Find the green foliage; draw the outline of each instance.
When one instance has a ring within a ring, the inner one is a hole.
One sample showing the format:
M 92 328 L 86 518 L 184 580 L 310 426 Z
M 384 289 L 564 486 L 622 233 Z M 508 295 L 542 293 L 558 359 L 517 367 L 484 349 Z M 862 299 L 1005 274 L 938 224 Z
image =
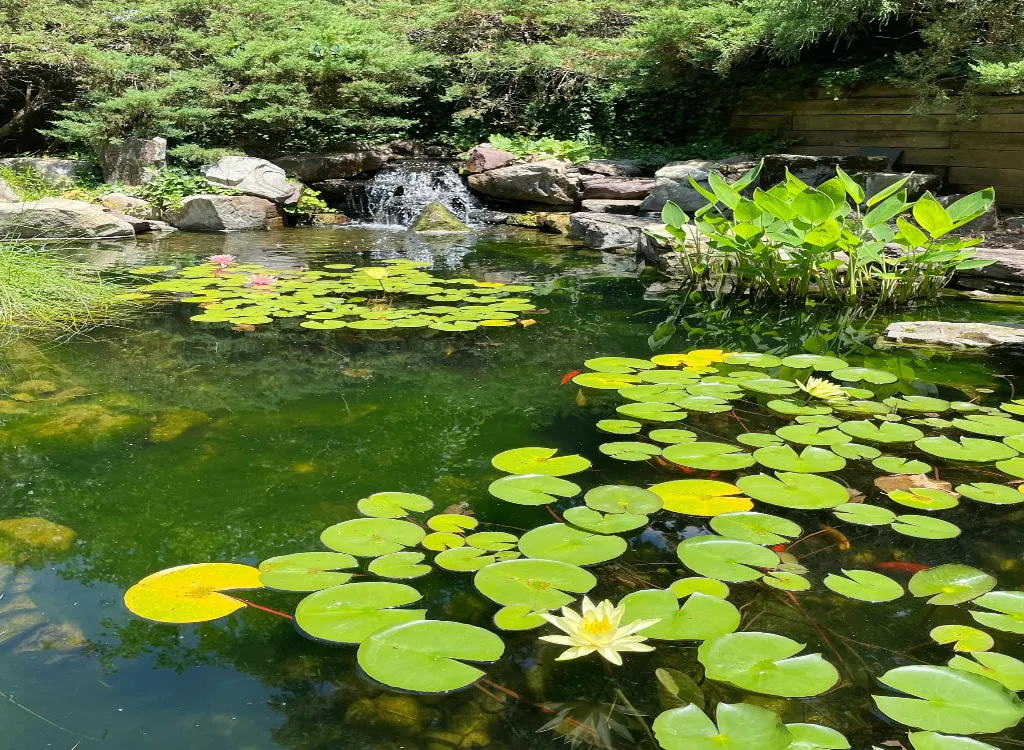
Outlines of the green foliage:
M 303 191 L 298 202 L 293 206 L 286 206 L 284 210 L 289 213 L 302 214 L 337 213 L 336 209 L 330 207 L 324 200 L 320 198 L 320 192 L 307 187 Z
M 583 162 L 600 155 L 600 150 L 585 141 L 577 140 L 561 140 L 549 136 L 535 139 L 524 136 L 515 136 L 491 135 L 488 142 L 496 148 L 504 150 L 523 158 L 534 157 L 566 159 L 576 163 Z
M 31 167 L 20 169 L 7 166 L 0 168 L 0 176 L 18 195 L 24 201 L 33 201 L 49 197 L 63 197 L 90 202 L 97 200 L 102 193 L 109 191 L 110 186 L 103 186 L 98 180 L 85 178 L 61 178 L 54 180 L 49 179 Z
M 188 196 L 198 194 L 239 195 L 239 191 L 217 185 L 208 181 L 201 175 L 182 168 L 172 167 L 154 171 L 143 185 L 127 189 L 133 196 L 146 200 L 158 209 L 165 210 L 180 207 L 183 199 Z

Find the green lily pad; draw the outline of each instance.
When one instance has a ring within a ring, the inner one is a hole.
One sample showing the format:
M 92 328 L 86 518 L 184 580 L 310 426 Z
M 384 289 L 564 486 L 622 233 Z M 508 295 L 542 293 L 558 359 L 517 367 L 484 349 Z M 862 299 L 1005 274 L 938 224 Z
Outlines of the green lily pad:
M 958 669 L 981 675 L 999 682 L 1012 691 L 1019 691 L 1024 689 L 1024 662 L 1010 656 L 996 652 L 980 651 L 972 654 L 973 660 L 958 655 L 953 657 L 948 663 L 951 668 Z
M 567 480 L 542 474 L 527 474 L 506 476 L 491 483 L 487 489 L 490 494 L 507 502 L 520 505 L 544 505 L 556 502 L 559 497 L 566 498 L 576 496 L 582 490 L 579 486 Z
M 890 499 L 902 505 L 918 509 L 929 510 L 942 510 L 958 506 L 958 500 L 954 495 L 938 489 L 922 488 L 911 488 L 907 490 L 895 490 L 887 493 Z
M 832 508 L 848 503 L 849 494 L 844 486 L 829 479 L 812 474 L 804 474 L 788 472 L 777 472 L 775 478 L 762 474 L 742 477 L 735 483 L 744 493 L 757 500 L 770 504 L 788 508 L 810 510 Z
M 844 422 L 838 429 L 854 438 L 871 442 L 882 443 L 906 443 L 913 442 L 923 437 L 924 433 L 920 430 L 909 425 L 886 422 L 879 424 L 866 420 Z
M 813 446 L 806 446 L 799 455 L 788 445 L 761 448 L 754 452 L 753 456 L 756 461 L 767 468 L 800 473 L 818 473 L 842 470 L 846 465 L 846 460 L 827 449 Z
M 954 650 L 962 652 L 974 652 L 987 651 L 994 646 L 994 640 L 987 632 L 965 625 L 940 625 L 930 631 L 930 637 L 939 644 L 943 645 L 952 643 Z
M 813 405 L 809 405 L 796 400 L 786 399 L 768 401 L 767 407 L 771 410 L 779 414 L 787 416 L 796 416 L 800 415 L 809 416 L 820 415 L 822 416 L 831 414 L 834 410 L 831 406 L 819 404 Z
M 872 460 L 881 456 L 881 451 L 874 447 L 862 445 L 857 443 L 850 442 L 832 446 L 831 450 L 838 455 L 850 460 Z
M 803 651 L 805 645 L 777 634 L 757 632 L 739 632 L 725 635 L 706 641 L 698 649 L 698 659 L 705 668 L 707 678 L 727 683 L 751 692 L 788 697 L 808 697 L 818 695 L 833 686 L 840 679 L 836 669 L 819 654 L 795 655 Z
M 628 400 L 637 402 L 658 403 L 673 403 L 677 400 L 686 396 L 687 392 L 680 387 L 666 384 L 645 384 L 641 385 L 632 385 L 624 387 L 619 390 L 619 395 Z
M 600 452 L 613 458 L 625 461 L 645 461 L 662 453 L 661 447 L 652 444 L 635 441 L 628 442 L 614 442 L 604 443 L 599 446 Z
M 803 576 L 797 573 L 785 571 L 771 571 L 763 576 L 761 580 L 763 583 L 773 588 L 786 591 L 805 591 L 811 589 L 811 584 L 809 580 Z
M 895 520 L 896 514 L 884 507 L 863 503 L 848 503 L 836 507 L 833 512 L 841 520 L 858 525 L 877 526 L 890 524 Z
M 328 528 L 321 533 L 321 541 L 327 547 L 333 550 L 361 557 L 375 557 L 400 551 L 406 547 L 417 546 L 427 534 L 420 526 L 409 522 L 392 519 L 365 518 L 345 521 Z
M 465 539 L 462 535 L 451 532 L 434 532 L 426 535 L 420 545 L 429 550 L 441 552 L 448 549 L 452 549 L 462 547 L 466 544 Z
M 860 367 L 848 367 L 834 370 L 831 372 L 831 376 L 839 380 L 850 382 L 867 382 L 878 385 L 887 384 L 897 382 L 899 378 L 895 374 L 882 370 Z
M 704 413 L 719 413 L 732 410 L 733 406 L 727 401 L 711 396 L 697 396 L 691 395 L 680 399 L 675 403 L 678 407 L 692 411 Z
M 586 360 L 583 364 L 591 370 L 609 373 L 631 373 L 637 370 L 649 370 L 655 368 L 655 364 L 648 360 L 644 360 L 636 358 L 622 357 L 599 357 Z
M 396 609 L 420 600 L 423 596 L 412 587 L 402 584 L 379 582 L 343 584 L 305 596 L 296 608 L 295 622 L 300 631 L 312 638 L 324 641 L 343 643 L 360 643 L 376 631 L 406 622 L 423 620 L 427 614 L 425 609 Z
M 696 433 L 682 429 L 676 429 L 665 428 L 661 429 L 655 429 L 650 432 L 648 437 L 657 442 L 668 444 L 675 444 L 691 442 L 697 439 Z
M 585 502 L 590 508 L 607 513 L 626 513 L 640 515 L 644 515 L 656 512 L 662 508 L 663 504 L 662 498 L 650 491 L 642 488 L 628 485 L 602 485 L 589 490 L 584 497 Z
M 624 404 L 617 407 L 616 411 L 625 416 L 647 421 L 660 422 L 667 422 L 678 421 L 686 418 L 688 413 L 679 409 L 676 405 L 650 402 Z
M 1024 479 L 1024 458 L 1017 457 L 1011 459 L 1000 461 L 996 463 L 996 468 L 1006 474 L 1019 478 Z
M 879 402 L 868 400 L 852 400 L 854 401 L 843 402 L 837 401 L 832 403 L 836 410 L 842 413 L 858 416 L 868 416 L 885 415 L 889 413 L 890 408 Z
M 771 368 L 776 367 L 782 364 L 782 360 L 774 355 L 764 353 L 748 352 L 730 353 L 724 356 L 723 362 L 730 365 L 737 365 L 761 368 Z
M 499 629 L 507 631 L 521 631 L 534 629 L 548 623 L 538 612 L 533 611 L 529 605 L 513 605 L 501 608 L 494 616 L 494 623 Z
M 617 558 L 627 549 L 627 541 L 617 536 L 599 535 L 576 529 L 561 523 L 554 523 L 535 528 L 525 533 L 519 540 L 519 548 L 526 557 L 536 559 L 568 563 L 576 566 L 597 564 Z
M 433 502 L 425 497 L 420 495 L 402 492 L 383 492 L 371 495 L 358 501 L 357 508 L 364 515 L 379 518 L 399 518 L 407 516 L 411 512 L 423 512 L 433 509 Z
M 660 714 L 653 723 L 653 731 L 662 750 L 787 750 L 794 736 L 783 725 L 780 718 L 772 711 L 752 705 L 719 703 L 716 710 L 717 727 L 698 705 L 692 704 L 671 709 Z
M 698 373 L 688 370 L 674 370 L 656 369 L 654 370 L 642 371 L 637 373 L 637 377 L 644 382 L 657 383 L 672 385 L 688 385 L 699 381 L 700 377 Z
M 783 440 L 775 434 L 767 433 L 743 433 L 736 437 L 736 441 L 751 447 L 762 448 L 783 445 Z
M 911 577 L 908 587 L 911 593 L 917 597 L 931 596 L 927 603 L 935 605 L 956 605 L 972 600 L 992 590 L 996 584 L 996 579 L 990 575 L 970 566 L 959 564 L 945 564 L 917 572 Z
M 701 577 L 689 577 L 676 580 L 670 585 L 669 590 L 681 600 L 696 592 L 723 599 L 728 597 L 730 591 L 727 584 L 716 579 Z
M 963 418 L 953 419 L 953 426 L 965 431 L 995 437 L 1008 437 L 1024 434 L 1024 422 L 1010 418 L 985 414 L 971 414 Z
M 843 576 L 830 574 L 823 580 L 823 584 L 832 591 L 852 599 L 869 602 L 887 602 L 903 597 L 904 591 L 901 585 L 892 579 L 879 573 L 865 570 L 852 570 L 842 569 Z
M 339 320 L 305 320 L 299 323 L 300 327 L 315 330 L 334 330 L 347 327 L 349 325 L 345 321 Z M 196 320 L 205 316 L 194 316 L 191 320 Z
M 1017 724 L 1024 715 L 1024 706 L 1015 694 L 996 681 L 966 671 L 931 665 L 916 665 L 894 668 L 878 678 L 884 685 L 916 697 L 873 696 L 880 711 L 890 718 L 902 724 L 932 731 L 970 734 L 999 732 Z
M 458 622 L 425 620 L 406 623 L 378 631 L 361 642 L 357 655 L 359 665 L 368 676 L 380 683 L 396 689 L 430 693 L 441 693 L 463 688 L 481 678 L 485 672 L 462 662 L 494 662 L 504 653 L 504 644 L 500 637 L 485 629 Z
M 953 423 L 946 419 L 931 417 L 926 418 L 910 419 L 909 422 L 911 424 L 930 427 L 936 429 L 944 429 L 952 427 Z
M 1013 448 L 1002 443 L 976 438 L 962 437 L 958 443 L 945 436 L 923 438 L 916 441 L 915 445 L 922 451 L 948 460 L 970 462 L 991 462 L 1009 459 L 1017 456 L 1017 451 Z
M 1004 445 L 1018 452 L 1024 452 L 1024 436 L 1019 435 L 1006 437 L 1003 440 Z
M 808 425 L 815 425 L 821 428 L 832 428 L 842 424 L 843 420 L 830 415 L 797 415 L 794 420 L 799 424 Z
M 572 380 L 573 383 L 580 386 L 603 390 L 618 390 L 629 385 L 637 384 L 643 382 L 640 378 L 629 374 L 618 374 L 599 372 L 589 372 L 576 375 Z
M 954 524 L 932 517 L 911 514 L 897 516 L 891 526 L 895 531 L 906 536 L 927 539 L 947 539 L 959 536 L 961 529 Z
M 883 403 L 900 411 L 914 413 L 941 413 L 950 409 L 950 402 L 946 400 L 942 399 L 917 395 L 910 395 L 900 398 L 895 397 L 884 399 Z
M 828 372 L 843 369 L 849 367 L 848 363 L 841 359 L 828 356 L 809 354 L 798 354 L 789 356 L 783 359 L 781 365 L 795 369 L 806 369 L 810 368 L 817 371 Z
M 745 468 L 755 464 L 754 458 L 750 454 L 742 452 L 734 446 L 725 443 L 709 442 L 691 442 L 680 444 L 670 445 L 663 450 L 662 454 L 665 459 L 682 466 L 693 468 L 713 471 L 734 470 Z
M 681 398 L 692 396 L 704 397 L 705 396 L 724 401 L 742 399 L 743 393 L 735 383 L 709 382 L 705 380 L 701 382 L 686 386 L 686 393 Z
M 477 571 L 489 565 L 499 562 L 498 555 L 511 553 L 507 552 L 500 552 L 496 554 L 488 554 L 487 550 L 465 546 L 464 547 L 448 549 L 437 554 L 434 559 L 434 564 L 446 570 L 461 572 Z
M 565 521 L 585 530 L 599 534 L 619 534 L 646 526 L 649 521 L 648 516 L 628 513 L 614 513 L 604 514 L 585 506 L 577 506 L 566 510 L 563 514 Z
M 970 484 L 957 486 L 956 490 L 959 494 L 980 502 L 997 505 L 1006 505 L 1024 502 L 1024 492 L 1017 488 L 1005 485 L 983 482 L 978 482 Z
M 744 389 L 760 394 L 769 395 L 791 395 L 799 391 L 799 387 L 791 381 L 765 377 L 763 378 L 751 378 L 745 379 L 741 382 Z
M 823 429 L 813 424 L 798 424 L 782 427 L 775 431 L 778 436 L 790 442 L 802 445 L 819 446 L 830 446 L 850 442 L 850 436 L 839 430 L 833 429 Z
M 548 476 L 563 476 L 578 473 L 591 467 L 590 461 L 579 455 L 556 456 L 557 448 L 526 447 L 505 451 L 493 457 L 491 462 L 494 467 L 511 475 L 538 474 Z
M 271 558 L 259 563 L 260 581 L 265 587 L 281 591 L 298 592 L 311 592 L 347 583 L 352 577 L 352 573 L 340 573 L 335 571 L 355 567 L 359 564 L 355 558 L 348 554 L 327 552 L 307 552 L 290 554 Z
M 429 565 L 421 564 L 425 556 L 418 552 L 405 551 L 384 555 L 371 561 L 368 566 L 368 571 L 383 578 L 400 579 L 410 579 L 420 577 L 429 573 L 431 569 Z
M 474 583 L 479 592 L 496 603 L 506 606 L 518 605 L 529 606 L 535 611 L 551 610 L 571 603 L 576 599 L 575 595 L 589 592 L 597 584 L 597 579 L 589 572 L 575 565 L 549 560 L 522 559 L 496 563 L 483 568 L 474 576 Z
M 756 568 L 772 569 L 780 563 L 778 555 L 774 551 L 753 543 L 717 536 L 698 536 L 686 539 L 679 543 L 676 551 L 679 558 L 685 565 L 699 575 L 727 582 L 736 583 L 756 580 L 762 576 L 762 571 Z
M 640 431 L 642 424 L 632 420 L 608 419 L 603 419 L 598 421 L 596 425 L 599 430 L 612 434 L 634 434 Z
M 821 725 L 805 723 L 792 723 L 784 726 L 792 733 L 793 741 L 787 750 L 848 750 L 850 745 L 846 737 L 836 730 Z
M 928 464 L 918 460 L 889 456 L 881 456 L 872 461 L 872 465 L 882 471 L 892 474 L 923 474 L 931 471 L 932 467 Z
M 453 513 L 446 513 L 430 517 L 427 521 L 427 526 L 431 529 L 438 532 L 460 533 L 465 530 L 475 529 L 479 523 L 476 517 Z
M 1008 413 L 1019 415 L 1024 415 L 1024 399 L 1018 399 L 1003 403 L 1000 407 L 1000 409 Z
M 500 552 L 512 550 L 516 545 L 519 540 L 515 535 L 505 532 L 479 532 L 466 537 L 467 545 L 483 550 Z
M 717 515 L 710 520 L 710 527 L 721 536 L 765 546 L 788 543 L 791 539 L 800 536 L 802 530 L 799 525 L 785 518 L 757 512 L 736 512 Z
M 1024 592 L 1016 591 L 993 591 L 982 595 L 975 600 L 974 604 L 993 611 L 986 612 L 971 610 L 970 614 L 978 623 L 1001 631 L 1024 635 Z
M 620 623 L 624 625 L 639 619 L 657 619 L 661 621 L 642 631 L 644 636 L 656 640 L 703 640 L 734 632 L 740 624 L 740 614 L 736 607 L 726 600 L 695 592 L 685 599 L 681 607 L 677 598 L 670 590 L 658 590 L 648 589 L 627 594 L 619 603 L 626 608 Z

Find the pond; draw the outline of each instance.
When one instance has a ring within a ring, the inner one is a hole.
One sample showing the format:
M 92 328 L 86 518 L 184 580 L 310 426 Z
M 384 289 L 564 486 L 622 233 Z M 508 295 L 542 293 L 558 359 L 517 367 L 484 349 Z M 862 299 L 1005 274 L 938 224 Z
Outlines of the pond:
M 919 498 L 895 502 L 873 483 L 883 472 L 865 454 L 826 474 L 868 505 L 941 519 L 961 532 L 908 535 L 887 524 L 865 525 L 825 504 L 814 510 L 756 501 L 754 510 L 799 524 L 794 539 L 759 547 L 786 565 L 775 584 L 731 581 L 729 600 L 742 618 L 735 631 L 784 634 L 834 666 L 840 681 L 803 698 L 743 689 L 743 679 L 706 679 L 696 640 L 650 639 L 654 652 L 628 653 L 608 677 L 598 656 L 555 662 L 563 647 L 537 642 L 554 628 L 501 632 L 505 650 L 479 686 L 441 696 L 383 689 L 358 668 L 355 646 L 309 640 L 288 619 L 304 595 L 263 590 L 237 592 L 256 605 L 203 624 L 168 625 L 137 618 L 124 607 L 125 590 L 165 567 L 207 562 L 258 563 L 276 555 L 318 550 L 322 530 L 360 516 L 357 501 L 384 490 L 426 496 L 435 513 L 473 511 L 482 531 L 514 533 L 554 524 L 593 487 L 707 479 L 729 484 L 760 471 L 746 463 L 702 463 L 678 433 L 657 444 L 666 455 L 633 462 L 605 444 L 638 439 L 599 431 L 598 420 L 634 418 L 615 389 L 580 386 L 571 379 L 593 357 L 641 357 L 700 349 L 842 356 L 850 365 L 896 372 L 896 383 L 843 382 L 874 391 L 866 400 L 916 395 L 936 399 L 917 409 L 912 398 L 889 410 L 927 435 L 971 435 L 926 419 L 953 421 L 973 414 L 960 401 L 993 408 L 1021 394 L 1010 378 L 1021 365 L 1001 358 L 871 349 L 883 321 L 822 310 L 740 305 L 715 310 L 695 300 L 671 311 L 664 299 L 645 298 L 646 278 L 624 257 L 580 252 L 549 236 L 501 228 L 456 238 L 417 238 L 402 232 L 353 228 L 288 230 L 244 235 L 174 235 L 154 242 L 82 248 L 79 254 L 105 266 L 192 265 L 220 252 L 282 271 L 344 263 L 362 267 L 399 257 L 425 262 L 434 276 L 531 286 L 532 324 L 454 332 L 425 329 L 368 331 L 308 330 L 287 319 L 249 332 L 192 320 L 194 304 L 148 304 L 137 316 L 57 346 L 17 340 L 1 351 L 4 398 L 0 412 L 0 519 L 41 518 L 64 527 L 36 527 L 35 545 L 0 544 L 0 709 L 5 747 L 315 749 L 325 748 L 556 748 L 572 742 L 625 748 L 651 745 L 634 711 L 649 725 L 671 699 L 654 675 L 658 668 L 694 677 L 708 703 L 749 703 L 776 712 L 787 723 L 814 722 L 841 730 L 856 748 L 906 738 L 906 730 L 874 706 L 871 695 L 896 695 L 878 679 L 894 667 L 946 664 L 955 652 L 928 637 L 938 624 L 976 625 L 970 605 L 936 606 L 904 590 L 914 572 L 953 562 L 993 575 L 1001 592 L 1024 588 L 1021 548 L 1024 506 L 968 499 L 937 511 Z M 692 430 L 699 445 L 723 440 L 741 452 L 758 448 L 750 433 L 769 433 L 791 421 L 763 404 L 793 397 L 789 389 L 732 393 L 758 367 L 790 381 L 831 372 L 725 363 L 710 354 L 687 419 L 642 427 Z M 629 549 L 596 567 L 595 603 L 702 574 L 702 563 L 676 556 L 680 541 L 712 532 L 710 514 L 664 510 L 619 537 Z M 535 506 L 503 501 L 487 490 L 502 475 L 491 457 L 527 445 L 587 457 L 586 469 L 561 478 L 578 484 L 581 495 Z M 476 588 L 473 573 L 434 568 L 412 581 L 430 620 L 456 621 L 491 630 L 499 606 Z M 937 483 L 1012 482 L 990 462 L 967 464 L 900 444 L 858 439 L 895 456 L 929 463 L 923 471 Z M 822 584 L 845 569 L 879 572 L 900 585 L 900 598 L 879 603 L 858 602 Z M 915 316 L 1024 323 L 1021 308 L 957 302 Z M 997 653 L 1024 660 L 1019 635 L 988 627 Z M 1001 746 L 1024 743 L 1014 721 L 985 739 Z M 665 505 L 693 511 L 686 503 L 665 490 Z M 626 364 L 624 388 L 645 370 Z M 412 514 L 421 525 L 432 513 Z

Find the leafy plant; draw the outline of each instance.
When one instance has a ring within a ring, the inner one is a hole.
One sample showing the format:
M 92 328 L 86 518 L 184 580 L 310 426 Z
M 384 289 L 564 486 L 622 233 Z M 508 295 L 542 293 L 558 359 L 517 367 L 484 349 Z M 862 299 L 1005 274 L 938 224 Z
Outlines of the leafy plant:
M 492 146 L 509 152 L 523 158 L 536 157 L 566 159 L 575 163 L 587 161 L 597 155 L 598 151 L 593 145 L 585 141 L 573 140 L 561 140 L 548 136 L 536 139 L 525 136 L 515 136 L 491 135 L 489 141 Z
M 239 191 L 217 185 L 208 181 L 201 175 L 179 167 L 170 167 L 159 170 L 152 170 L 148 175 L 145 184 L 130 189 L 131 194 L 148 202 L 161 211 L 174 209 L 180 207 L 184 198 L 195 194 L 240 195 Z
M 284 210 L 288 213 L 302 215 L 308 215 L 324 213 L 337 213 L 336 209 L 332 208 L 324 201 L 319 197 L 321 193 L 306 186 L 302 192 L 299 201 L 293 205 L 285 206 Z

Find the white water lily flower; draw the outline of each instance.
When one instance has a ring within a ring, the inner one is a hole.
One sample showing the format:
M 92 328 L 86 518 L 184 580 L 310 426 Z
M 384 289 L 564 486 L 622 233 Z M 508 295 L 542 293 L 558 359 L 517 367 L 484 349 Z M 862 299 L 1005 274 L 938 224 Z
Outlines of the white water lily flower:
M 837 400 L 849 398 L 844 390 L 838 385 L 827 380 L 813 377 L 809 377 L 805 383 L 796 383 L 800 389 L 807 393 L 812 397 L 824 400 Z
M 585 596 L 582 605 L 582 615 L 566 607 L 562 608 L 563 617 L 541 614 L 544 619 L 568 635 L 542 636 L 539 640 L 572 647 L 560 655 L 557 660 L 575 659 L 596 652 L 612 664 L 621 665 L 622 661 L 619 652 L 648 652 L 655 649 L 643 643 L 647 637 L 634 634 L 657 623 L 660 619 L 636 620 L 622 627 L 619 626 L 625 611 L 624 604 L 615 608 L 608 599 L 596 606 Z

